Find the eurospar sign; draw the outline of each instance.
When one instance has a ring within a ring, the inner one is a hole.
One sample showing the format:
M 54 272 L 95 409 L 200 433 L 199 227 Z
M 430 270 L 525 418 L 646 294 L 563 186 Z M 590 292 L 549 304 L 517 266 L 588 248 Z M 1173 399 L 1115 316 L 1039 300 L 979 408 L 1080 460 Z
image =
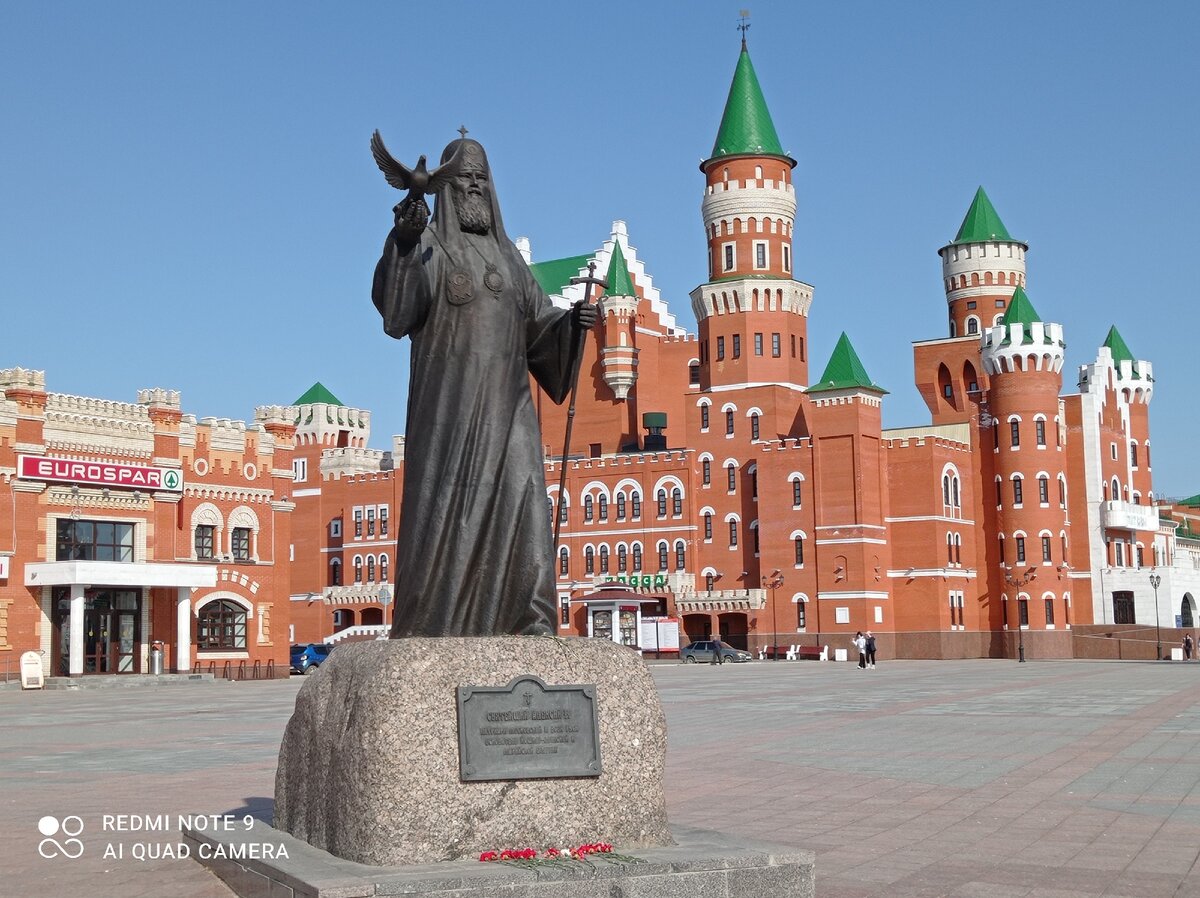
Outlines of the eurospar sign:
M 66 483 L 88 486 L 183 492 L 183 479 L 179 469 L 105 462 L 86 461 L 23 455 L 18 458 L 18 477 L 22 479 Z

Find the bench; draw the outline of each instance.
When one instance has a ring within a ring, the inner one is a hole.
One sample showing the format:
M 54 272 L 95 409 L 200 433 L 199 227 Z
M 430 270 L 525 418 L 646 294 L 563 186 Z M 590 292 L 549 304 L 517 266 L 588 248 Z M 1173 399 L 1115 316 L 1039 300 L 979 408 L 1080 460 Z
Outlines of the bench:
M 797 646 L 795 656 L 796 660 L 813 660 L 824 661 L 828 660 L 828 645 L 824 646 Z

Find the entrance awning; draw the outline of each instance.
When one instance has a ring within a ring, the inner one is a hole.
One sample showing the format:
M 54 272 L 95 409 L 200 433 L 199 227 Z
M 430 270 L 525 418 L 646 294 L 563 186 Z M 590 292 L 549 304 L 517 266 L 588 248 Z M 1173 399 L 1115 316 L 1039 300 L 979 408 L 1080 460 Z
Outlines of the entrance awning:
M 75 560 L 25 564 L 25 586 L 80 586 L 174 587 L 214 587 L 217 582 L 217 568 L 213 565 L 176 564 L 172 563 L 138 563 Z
M 665 603 L 667 595 L 648 595 L 627 590 L 608 588 L 591 594 L 570 600 L 571 604 L 590 604 L 597 603 L 610 604 L 616 602 L 620 602 L 644 604 L 654 604 Z

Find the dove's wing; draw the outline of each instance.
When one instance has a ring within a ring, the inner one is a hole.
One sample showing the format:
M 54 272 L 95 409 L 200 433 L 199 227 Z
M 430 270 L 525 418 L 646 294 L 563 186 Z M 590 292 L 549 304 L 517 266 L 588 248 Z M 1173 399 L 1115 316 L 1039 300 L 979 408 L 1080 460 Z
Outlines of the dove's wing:
M 448 160 L 430 173 L 429 182 L 425 189 L 426 194 L 436 194 L 440 188 L 446 184 L 458 173 L 463 155 L 463 144 L 461 141 L 453 156 Z
M 383 173 L 388 183 L 398 189 L 409 189 L 411 181 L 411 170 L 393 158 L 384 144 L 378 130 L 373 133 L 370 143 L 371 152 L 377 165 Z

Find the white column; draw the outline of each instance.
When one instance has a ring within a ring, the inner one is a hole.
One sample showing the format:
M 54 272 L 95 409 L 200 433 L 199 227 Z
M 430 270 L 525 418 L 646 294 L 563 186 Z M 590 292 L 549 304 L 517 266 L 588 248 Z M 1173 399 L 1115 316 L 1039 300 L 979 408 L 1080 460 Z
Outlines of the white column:
M 71 585 L 70 591 L 69 644 L 69 675 L 73 677 L 82 676 L 84 669 L 84 656 L 85 648 L 84 629 L 85 607 L 85 587 L 81 585 Z
M 175 665 L 176 671 L 183 673 L 190 672 L 192 639 L 191 624 L 192 617 L 191 596 L 191 587 L 178 587 L 177 592 L 177 609 Z

